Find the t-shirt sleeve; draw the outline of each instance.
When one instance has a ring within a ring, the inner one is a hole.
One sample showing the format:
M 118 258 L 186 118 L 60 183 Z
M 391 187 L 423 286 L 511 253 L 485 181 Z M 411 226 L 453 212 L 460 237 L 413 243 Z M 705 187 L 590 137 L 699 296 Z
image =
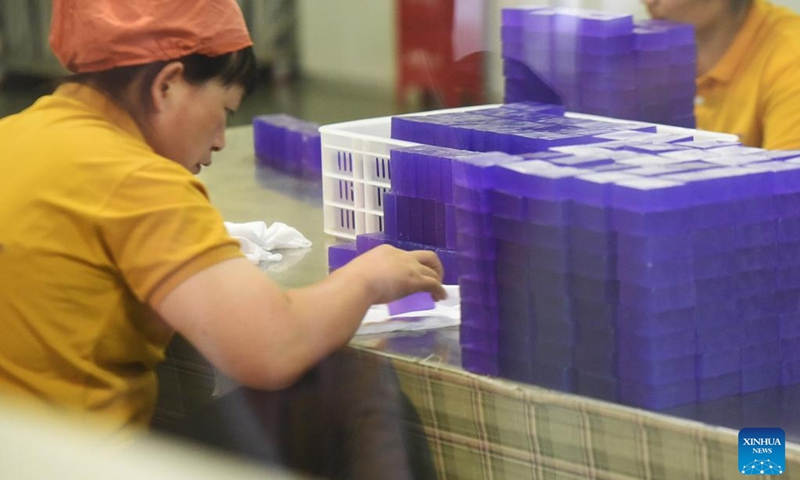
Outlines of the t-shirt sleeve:
M 154 162 L 129 174 L 123 179 L 100 211 L 98 222 L 105 247 L 133 293 L 139 301 L 155 306 L 179 284 L 194 274 L 222 261 L 242 256 L 238 242 L 226 232 L 221 214 L 211 205 L 202 183 L 180 168 L 165 162 Z
M 784 65 L 776 71 L 775 75 L 767 81 L 767 95 L 764 107 L 763 142 L 762 147 L 773 150 L 787 150 L 800 149 L 800 54 L 796 53 L 792 62 L 784 61 Z

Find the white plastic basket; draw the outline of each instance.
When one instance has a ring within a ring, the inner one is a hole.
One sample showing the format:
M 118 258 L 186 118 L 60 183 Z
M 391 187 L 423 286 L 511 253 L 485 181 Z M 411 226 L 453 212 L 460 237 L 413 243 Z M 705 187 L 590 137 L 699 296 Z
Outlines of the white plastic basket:
M 391 117 L 377 118 L 329 125 L 320 127 L 323 188 L 324 232 L 342 239 L 354 239 L 358 234 L 382 231 L 382 192 L 390 189 L 390 149 L 415 144 L 391 139 Z
M 417 143 L 391 139 L 391 117 L 387 116 L 328 125 L 320 127 L 322 158 L 324 232 L 344 240 L 354 240 L 358 234 L 383 231 L 383 193 L 390 189 L 391 168 L 390 161 L 390 151 L 394 148 L 417 145 Z M 737 136 L 663 125 L 657 125 L 657 131 L 663 133 L 693 134 L 698 140 L 711 140 L 738 141 Z M 475 107 L 468 107 L 409 114 L 423 115 L 494 108 L 500 105 L 484 105 Z M 567 117 L 626 123 L 631 121 L 569 112 Z

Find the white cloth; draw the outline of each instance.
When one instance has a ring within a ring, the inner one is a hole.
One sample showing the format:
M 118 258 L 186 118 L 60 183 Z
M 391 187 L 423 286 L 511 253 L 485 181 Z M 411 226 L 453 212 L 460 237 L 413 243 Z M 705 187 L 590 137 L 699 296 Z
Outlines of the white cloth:
M 263 262 L 277 262 L 283 260 L 283 255 L 279 253 L 273 253 L 272 250 L 279 249 L 293 249 L 310 247 L 312 243 L 296 229 L 280 222 L 274 222 L 269 227 L 262 221 L 241 223 L 223 222 L 226 228 L 231 236 L 239 241 L 243 253 L 250 262 L 256 264 Z

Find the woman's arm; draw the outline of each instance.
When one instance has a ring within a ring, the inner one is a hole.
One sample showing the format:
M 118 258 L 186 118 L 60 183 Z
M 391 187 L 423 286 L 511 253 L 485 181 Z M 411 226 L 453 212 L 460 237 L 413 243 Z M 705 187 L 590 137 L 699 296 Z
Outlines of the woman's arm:
M 429 291 L 438 300 L 446 296 L 441 280 L 443 273 L 441 263 L 433 252 L 425 251 L 406 252 L 389 246 L 381 246 L 361 255 L 320 282 L 304 288 L 283 291 L 262 272 L 244 259 L 235 259 L 222 262 L 193 275 L 173 289 L 156 308 L 164 321 L 185 337 L 216 366 L 242 384 L 255 388 L 278 389 L 289 385 L 304 372 L 320 360 L 347 343 L 357 330 L 366 311 L 372 304 L 387 303 L 418 291 Z

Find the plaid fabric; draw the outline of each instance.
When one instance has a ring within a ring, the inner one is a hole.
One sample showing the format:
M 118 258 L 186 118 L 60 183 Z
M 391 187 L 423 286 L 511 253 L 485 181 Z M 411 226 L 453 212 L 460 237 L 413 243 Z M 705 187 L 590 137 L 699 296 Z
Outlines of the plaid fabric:
M 714 479 L 741 478 L 738 468 L 738 431 L 717 427 L 531 386 L 483 377 L 450 367 L 434 365 L 405 357 L 382 353 L 392 359 L 402 388 L 418 411 L 421 425 L 415 429 L 427 438 L 440 480 L 495 479 L 595 479 L 622 480 L 659 479 Z M 790 443 L 786 448 L 786 473 L 779 478 L 800 478 L 800 445 Z
M 165 360 L 158 366 L 159 396 L 151 426 L 155 429 L 167 429 L 176 425 L 187 416 L 198 411 L 212 400 L 217 381 L 214 367 L 187 341 L 181 335 L 176 335 L 167 347 Z

